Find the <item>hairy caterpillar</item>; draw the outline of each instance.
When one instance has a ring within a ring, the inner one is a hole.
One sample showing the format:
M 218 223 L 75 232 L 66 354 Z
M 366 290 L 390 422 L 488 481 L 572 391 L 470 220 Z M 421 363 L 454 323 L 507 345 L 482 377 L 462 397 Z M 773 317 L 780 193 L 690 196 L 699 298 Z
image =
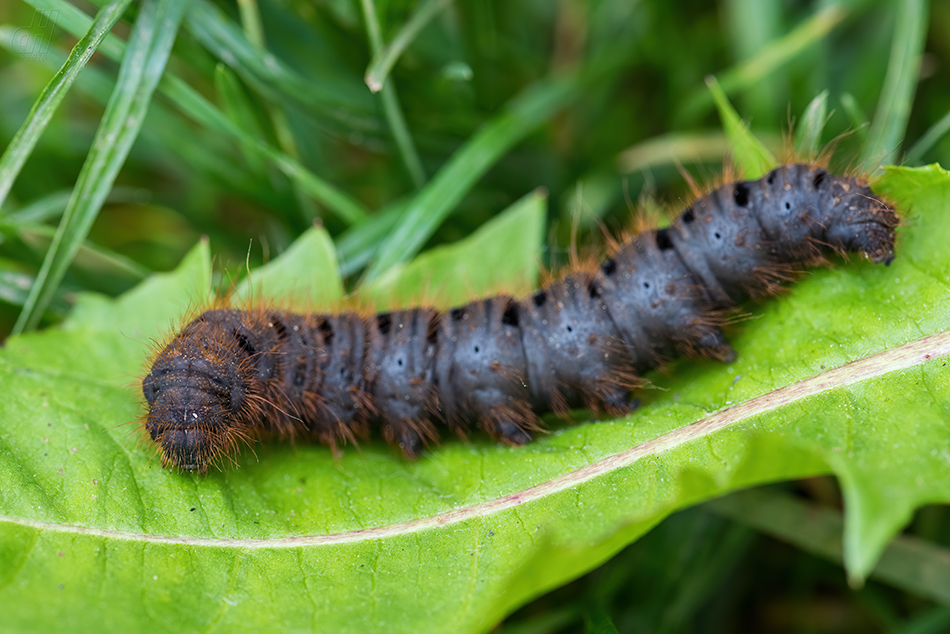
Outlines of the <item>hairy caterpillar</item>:
M 720 331 L 725 312 L 749 298 L 774 294 L 805 267 L 822 264 L 828 254 L 862 253 L 876 263 L 892 261 L 898 215 L 857 178 L 832 175 L 819 166 L 793 164 L 777 168 L 759 180 L 728 183 L 697 199 L 668 228 L 647 230 L 619 244 L 598 267 L 576 270 L 520 300 L 505 295 L 483 299 L 443 312 L 421 307 L 364 317 L 355 313 L 303 315 L 279 310 L 209 310 L 190 323 L 158 354 L 141 387 L 149 408 L 144 428 L 161 449 L 163 465 L 203 472 L 216 460 L 235 451 L 241 441 L 269 435 L 315 439 L 336 449 L 337 442 L 366 438 L 375 426 L 410 459 L 439 438 L 438 425 L 461 434 L 472 423 L 497 439 L 512 445 L 524 444 L 538 428 L 538 412 L 562 413 L 577 405 L 618 416 L 637 406 L 630 393 L 645 372 L 678 355 L 730 360 L 735 354 Z

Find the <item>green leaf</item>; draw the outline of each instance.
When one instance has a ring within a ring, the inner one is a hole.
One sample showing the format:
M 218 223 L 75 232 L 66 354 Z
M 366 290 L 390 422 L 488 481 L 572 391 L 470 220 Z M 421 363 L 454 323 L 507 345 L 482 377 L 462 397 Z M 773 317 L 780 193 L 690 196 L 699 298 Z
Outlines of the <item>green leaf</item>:
M 670 376 L 654 373 L 641 410 L 626 418 L 559 427 L 523 448 L 512 449 L 478 437 L 467 443 L 451 440 L 410 464 L 376 440 L 334 461 L 328 449 L 315 445 L 261 444 L 239 457 L 239 468 L 205 476 L 164 470 L 133 426 L 143 410 L 137 382 L 147 363 L 148 339 L 162 337 L 207 299 L 208 247 L 193 252 L 173 275 L 155 276 L 117 301 L 86 295 L 64 327 L 11 338 L 0 352 L 0 421 L 0 562 L 1 625 L 12 631 L 89 630 L 257 630 L 485 632 L 523 602 L 600 564 L 675 510 L 755 484 L 829 473 L 840 477 L 845 497 L 844 557 L 851 575 L 862 579 L 917 506 L 950 501 L 947 446 L 950 409 L 950 255 L 945 246 L 950 238 L 950 173 L 935 167 L 889 169 L 875 186 L 915 220 L 901 227 L 898 256 L 889 268 L 857 260 L 815 271 L 774 301 L 747 307 L 753 318 L 741 323 L 730 338 L 739 356 L 733 364 L 678 362 Z M 303 248 L 275 259 L 289 269 L 302 270 Z
M 174 272 L 154 275 L 117 301 L 106 297 L 90 293 L 79 294 L 76 308 L 60 328 L 66 332 L 94 332 L 115 330 L 121 337 L 129 339 L 129 343 L 120 349 L 128 350 L 135 362 L 141 361 L 141 355 L 156 341 L 166 338 L 171 331 L 180 327 L 183 319 L 212 301 L 212 277 L 210 248 L 207 240 L 202 240 L 187 254 Z M 112 362 L 119 365 L 129 362 L 118 359 Z M 30 335 L 41 340 L 44 335 Z
M 372 306 L 384 311 L 396 306 L 425 304 L 443 308 L 462 305 L 474 298 L 504 293 L 516 296 L 527 294 L 537 283 L 539 265 L 538 256 L 545 224 L 547 194 L 542 191 L 535 191 L 513 204 L 467 239 L 449 246 L 432 249 L 407 264 L 395 266 L 381 277 L 360 289 L 360 295 Z
M 709 76 L 706 81 L 718 109 L 725 130 L 730 140 L 736 162 L 746 179 L 756 179 L 769 171 L 777 165 L 776 159 L 769 151 L 751 132 L 748 127 L 740 118 L 721 89 L 715 77 Z
M 97 50 L 105 37 L 130 4 L 130 0 L 116 0 L 100 10 L 89 29 L 73 48 L 67 60 L 46 86 L 40 96 L 34 104 L 28 116 L 0 158 L 0 206 L 1 208 L 17 175 L 61 102 L 79 73 Z
M 183 0 L 156 0 L 144 3 L 131 36 L 116 85 L 59 227 L 22 312 L 14 328 L 14 332 L 35 328 L 77 251 L 84 241 L 123 164 L 139 131 L 154 90 L 164 70 L 185 6 Z
M 236 287 L 232 297 L 238 305 L 246 303 L 253 305 L 261 301 L 277 303 L 288 308 L 303 310 L 315 306 L 331 306 L 343 297 L 343 284 L 338 270 L 336 253 L 331 239 L 323 227 L 312 227 L 299 237 L 282 256 L 254 271 Z

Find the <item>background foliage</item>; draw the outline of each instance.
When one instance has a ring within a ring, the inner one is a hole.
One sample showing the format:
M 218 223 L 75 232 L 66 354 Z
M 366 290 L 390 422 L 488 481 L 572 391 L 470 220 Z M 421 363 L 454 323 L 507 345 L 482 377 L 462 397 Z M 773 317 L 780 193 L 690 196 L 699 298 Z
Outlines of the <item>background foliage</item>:
M 204 234 L 226 273 L 220 287 L 246 265 L 255 270 L 319 221 L 333 239 L 346 287 L 382 288 L 395 267 L 428 246 L 456 242 L 539 186 L 549 193 L 547 265 L 563 262 L 575 218 L 582 242 L 599 233 L 598 220 L 619 227 L 644 191 L 677 202 L 688 196 L 674 164 L 682 163 L 704 180 L 717 173 L 728 144 L 704 78 L 711 73 L 757 134 L 779 157 L 791 114 L 828 118 L 822 139 L 797 138 L 800 147 L 818 147 L 838 135 L 836 165 L 950 163 L 943 133 L 950 124 L 947 57 L 950 6 L 920 0 L 821 2 L 504 1 L 376 1 L 185 3 L 170 1 L 74 5 L 52 1 L 0 4 L 0 137 L 6 147 L 0 166 L 0 325 L 3 333 L 53 324 L 69 311 L 78 290 L 117 295 L 156 272 L 172 269 Z M 603 568 L 516 612 L 502 627 L 507 631 L 609 630 L 714 631 L 729 627 L 775 631 L 942 631 L 950 612 L 909 580 L 924 574 L 923 568 L 851 591 L 841 568 L 815 559 L 840 555 L 840 515 L 827 515 L 826 532 L 814 531 L 815 504 L 841 509 L 835 482 L 819 478 L 780 487 L 773 497 L 698 507 L 668 520 Z M 948 520 L 944 507 L 927 507 L 916 516 L 909 532 L 937 544 L 946 542 Z M 793 519 L 776 526 L 756 517 L 769 501 Z M 804 549 L 795 551 L 764 536 L 776 534 Z M 375 95 L 366 88 L 365 76 L 383 86 Z M 307 234 L 314 243 L 325 244 L 325 234 Z

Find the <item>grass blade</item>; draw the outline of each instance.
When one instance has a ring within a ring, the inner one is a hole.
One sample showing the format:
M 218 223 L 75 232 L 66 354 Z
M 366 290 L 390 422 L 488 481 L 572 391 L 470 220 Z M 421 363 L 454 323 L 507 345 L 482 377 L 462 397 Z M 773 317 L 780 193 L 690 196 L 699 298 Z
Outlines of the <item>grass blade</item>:
M 864 164 L 890 164 L 896 159 L 897 149 L 905 132 L 918 79 L 920 59 L 924 45 L 929 5 L 925 0 L 904 0 L 896 6 L 895 32 L 886 76 L 863 156 Z
M 245 132 L 202 96 L 181 81 L 170 80 L 166 86 L 166 94 L 185 112 L 194 119 L 212 129 L 228 133 L 245 145 L 266 158 L 311 196 L 334 212 L 347 224 L 353 224 L 363 220 L 369 216 L 368 212 L 359 202 L 311 172 L 295 159 Z
M 925 133 L 910 149 L 905 156 L 905 163 L 913 165 L 919 163 L 925 154 L 943 138 L 950 130 L 950 110 L 928 129 Z
M 741 168 L 745 178 L 755 179 L 772 169 L 777 163 L 775 158 L 769 151 L 752 133 L 733 108 L 717 81 L 715 77 L 709 76 L 706 81 L 707 85 L 718 110 L 729 139 L 737 165 Z
M 298 161 L 278 150 L 245 133 L 223 113 L 203 96 L 174 74 L 164 76 L 159 86 L 159 91 L 168 98 L 183 112 L 194 120 L 213 129 L 229 135 L 271 161 L 279 169 L 303 188 L 309 195 L 335 213 L 347 224 L 353 224 L 367 217 L 369 212 L 359 202 L 311 172 Z M 78 36 L 88 28 L 91 19 L 74 6 L 57 0 L 27 0 L 36 10 L 55 11 L 53 15 L 57 25 Z M 117 61 L 123 58 L 126 47 L 118 38 L 110 35 L 105 38 L 100 50 L 110 58 Z
M 72 194 L 71 190 L 66 189 L 50 193 L 23 206 L 15 211 L 0 215 L 0 228 L 10 228 L 14 230 L 21 227 L 40 225 L 59 217 L 65 211 Z M 145 202 L 150 199 L 150 192 L 144 189 L 123 187 L 116 187 L 109 194 L 107 201 L 133 204 Z
M 421 189 L 426 180 L 426 175 L 405 121 L 398 99 L 393 82 L 386 80 L 382 88 L 382 100 L 384 112 L 394 140 L 409 174 L 416 188 Z M 379 53 L 383 46 L 380 28 L 373 0 L 361 0 L 361 4 L 368 35 L 374 55 Z
M 852 94 L 845 92 L 840 97 L 840 101 L 845 112 L 851 121 L 852 126 L 856 133 L 859 137 L 862 145 L 866 144 L 869 124 L 868 117 Z
M 706 508 L 821 557 L 840 563 L 843 559 L 843 517 L 839 511 L 805 503 L 783 494 L 773 494 L 758 490 L 750 490 L 707 503 Z M 945 605 L 950 605 L 950 550 L 914 537 L 902 536 L 895 539 L 885 551 L 870 576 L 922 597 L 927 597 Z
M 254 114 L 253 109 L 236 76 L 227 66 L 219 62 L 215 70 L 214 78 L 217 97 L 219 102 L 223 104 L 224 111 L 230 120 L 243 131 L 250 136 L 264 142 L 264 136 Z M 260 155 L 243 144 L 241 150 L 247 164 L 252 171 L 259 174 L 266 174 L 266 166 Z
M 447 245 L 430 249 L 407 263 L 393 267 L 372 283 L 361 285 L 357 290 L 360 297 L 377 310 L 391 310 L 401 306 L 421 304 L 439 309 L 462 305 L 474 297 L 486 297 L 500 293 L 516 296 L 526 295 L 536 288 L 539 274 L 538 254 L 542 243 L 547 214 L 547 192 L 539 189 L 528 194 L 482 225 L 472 235 Z M 485 266 L 485 262 L 498 262 L 498 266 Z
M 264 30 L 256 0 L 237 0 L 238 7 L 242 26 L 248 39 L 259 49 L 264 49 Z
M 381 93 L 383 108 L 395 142 L 408 172 L 416 189 L 421 189 L 426 181 L 426 174 L 403 116 L 394 85 L 391 81 L 387 81 Z
M 163 103 L 155 101 L 149 108 L 142 129 L 142 139 L 144 143 L 154 143 L 156 148 L 161 154 L 161 160 L 170 162 L 173 170 L 194 173 L 205 173 L 210 177 L 220 179 L 233 193 L 243 195 L 265 206 L 270 202 L 269 191 L 264 191 L 259 187 L 259 183 L 238 156 L 220 151 L 221 143 L 214 147 L 206 142 L 210 135 L 195 134 L 194 126 L 171 111 Z M 109 102 L 115 83 L 115 76 L 96 66 L 88 65 L 76 80 L 73 88 L 104 106 Z M 38 60 L 52 75 L 64 62 L 68 52 L 51 47 L 42 60 Z M 0 24 L 0 48 L 16 52 L 16 43 L 12 37 L 15 29 Z M 67 199 L 56 214 L 61 216 L 71 191 L 67 189 Z M 167 145 L 167 139 L 176 139 L 175 145 Z M 143 202 L 141 196 L 132 202 Z M 110 201 L 115 194 L 117 187 L 110 195 Z
M 186 5 L 185 0 L 151 0 L 142 5 L 119 74 L 116 86 L 85 162 L 62 220 L 25 305 L 13 329 L 14 334 L 36 327 L 74 256 L 84 241 L 127 156 L 138 133 L 154 91 L 163 72 Z
M 724 0 L 723 5 L 728 40 L 736 58 L 736 63 L 743 63 L 756 58 L 774 41 L 782 36 L 783 9 L 780 3 L 757 0 Z M 742 102 L 744 111 L 756 120 L 758 125 L 768 124 L 770 128 L 777 122 L 777 118 L 784 108 L 777 105 L 787 100 L 787 79 L 777 74 L 764 77 L 749 87 L 744 93 Z
M 795 132 L 795 148 L 798 156 L 811 159 L 817 156 L 822 132 L 827 120 L 827 101 L 829 93 L 826 89 L 809 103 Z
M 186 23 L 188 29 L 197 40 L 214 55 L 226 63 L 241 77 L 264 92 L 275 102 L 292 101 L 301 104 L 305 112 L 326 124 L 334 123 L 344 131 L 379 132 L 379 123 L 373 114 L 374 108 L 371 97 L 357 82 L 342 81 L 338 78 L 326 77 L 318 81 L 303 76 L 270 52 L 258 50 L 246 37 L 241 27 L 235 23 L 218 7 L 204 0 L 197 0 L 191 4 Z
M 618 629 L 603 606 L 592 607 L 584 616 L 585 626 L 585 632 L 588 634 L 619 634 Z
M 731 69 L 719 74 L 722 91 L 727 95 L 755 85 L 802 52 L 812 46 L 823 38 L 847 16 L 847 10 L 836 4 L 825 8 L 781 38 L 774 41 L 755 57 Z M 713 103 L 707 91 L 696 91 L 685 103 L 679 116 L 680 122 L 690 122 L 703 115 Z
M 61 28 L 63 28 L 77 37 L 81 37 L 90 27 L 92 20 L 86 13 L 64 0 L 25 0 L 28 4 L 38 11 L 45 13 Z M 121 60 L 125 49 L 124 43 L 117 36 L 107 34 L 99 46 L 99 51 L 114 60 Z M 100 0 L 97 4 L 103 4 Z
M 375 52 L 365 75 L 365 82 L 372 92 L 379 92 L 383 87 L 389 73 L 395 63 L 423 27 L 441 10 L 453 0 L 423 0 L 409 19 L 403 26 L 389 45 Z
M 491 166 L 512 147 L 547 120 L 559 109 L 579 94 L 584 83 L 575 73 L 558 78 L 543 80 L 531 85 L 517 97 L 500 113 L 482 127 L 463 147 L 459 149 L 409 204 L 394 231 L 382 245 L 376 259 L 367 271 L 367 282 L 375 279 L 392 266 L 409 259 L 417 253 L 452 209 Z
M 628 174 L 662 165 L 669 165 L 678 162 L 693 162 L 718 161 L 732 149 L 726 134 L 719 132 L 697 132 L 695 133 L 671 133 L 644 140 L 622 151 L 617 157 L 617 168 L 621 173 Z
M 35 277 L 26 271 L 23 264 L 6 258 L 0 258 L 0 303 L 16 307 L 22 307 L 28 296 L 29 290 L 33 284 Z M 76 290 L 61 288 L 56 291 L 48 311 L 58 316 L 65 316 L 70 308 L 70 302 L 66 299 L 68 292 Z
M 65 209 L 71 195 L 71 190 L 66 189 L 52 192 L 14 211 L 0 213 L 0 227 L 15 227 L 21 224 L 39 224 L 60 216 Z
M 34 104 L 28 116 L 0 158 L 0 207 L 1 207 L 23 165 L 29 156 L 47 125 L 79 73 L 97 50 L 117 20 L 121 17 L 132 0 L 116 0 L 100 10 L 88 30 L 73 48 L 64 64 L 44 88 L 40 96 Z
M 900 625 L 892 626 L 887 630 L 887 634 L 943 634 L 950 630 L 950 607 L 944 606 L 939 606 L 925 611 L 918 616 L 916 615 Z
M 379 245 L 398 223 L 409 202 L 405 199 L 401 199 L 388 205 L 365 221 L 351 227 L 337 238 L 336 245 L 340 266 L 341 275 L 346 277 L 361 269 L 370 261 L 377 250 Z
M 137 282 L 145 278 L 151 273 L 149 269 L 129 258 L 106 248 L 97 245 L 89 241 L 84 241 L 77 250 L 73 262 L 73 271 L 84 271 L 90 274 L 103 274 L 116 275 Z M 18 227 L 17 235 L 26 244 L 37 250 L 40 254 L 47 250 L 55 237 L 56 230 L 52 227 L 44 225 Z
M 279 105 L 272 103 L 265 103 L 264 105 L 276 135 L 279 146 L 286 154 L 295 160 L 299 160 L 300 156 L 299 151 L 284 110 Z M 243 28 L 248 39 L 255 48 L 262 53 L 266 53 L 266 47 L 264 37 L 264 32 L 256 0 L 239 0 L 238 4 Z M 311 199 L 307 197 L 306 191 L 296 182 L 292 181 L 291 185 L 304 222 L 313 222 L 319 215 L 318 209 Z

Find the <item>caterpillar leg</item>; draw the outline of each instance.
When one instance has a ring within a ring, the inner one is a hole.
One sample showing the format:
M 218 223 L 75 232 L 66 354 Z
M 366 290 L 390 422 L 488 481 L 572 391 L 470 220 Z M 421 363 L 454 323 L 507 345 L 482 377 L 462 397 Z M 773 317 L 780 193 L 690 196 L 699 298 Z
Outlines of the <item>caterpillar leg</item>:
M 419 458 L 426 447 L 438 441 L 438 435 L 435 428 L 429 420 L 418 420 L 404 419 L 398 421 L 388 422 L 383 427 L 383 437 L 391 446 L 398 447 L 405 458 L 413 460 Z
M 722 332 L 717 328 L 709 328 L 696 339 L 696 346 L 700 355 L 709 358 L 715 359 L 729 364 L 737 359 L 737 353 L 726 340 Z
M 596 402 L 590 404 L 589 409 L 596 411 L 604 411 L 614 418 L 628 414 L 639 407 L 640 403 L 639 399 L 632 396 L 628 387 L 604 382 L 598 388 L 596 396 Z
M 493 438 L 511 446 L 521 446 L 531 441 L 534 433 L 541 430 L 537 417 L 526 401 L 513 406 L 502 405 L 491 407 L 486 414 L 480 417 L 480 426 Z

